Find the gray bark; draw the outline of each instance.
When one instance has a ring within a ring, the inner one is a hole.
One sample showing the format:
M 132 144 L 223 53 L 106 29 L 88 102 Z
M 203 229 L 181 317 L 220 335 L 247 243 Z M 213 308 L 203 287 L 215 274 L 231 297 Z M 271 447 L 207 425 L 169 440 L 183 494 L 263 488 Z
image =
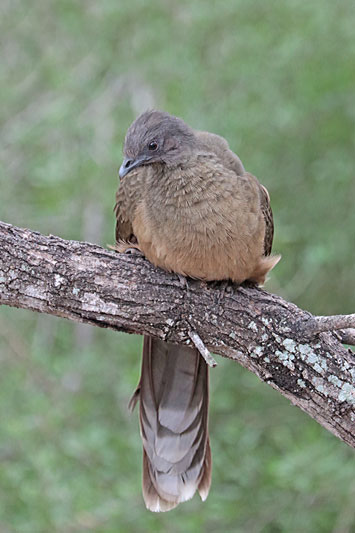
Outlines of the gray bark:
M 92 244 L 67 240 L 22 229 L 0 222 L 0 303 L 45 313 L 129 333 L 146 334 L 180 344 L 191 344 L 191 332 L 195 332 L 209 350 L 240 363 L 281 393 L 335 435 L 355 448 L 355 355 L 341 344 L 342 336 L 334 332 L 321 330 L 355 327 L 352 317 L 340 321 L 338 317 L 316 317 L 279 297 L 259 288 L 243 286 L 221 296 L 220 290 L 197 281 L 188 281 L 188 288 L 183 287 L 177 276 L 155 268 L 142 257 L 112 252 Z

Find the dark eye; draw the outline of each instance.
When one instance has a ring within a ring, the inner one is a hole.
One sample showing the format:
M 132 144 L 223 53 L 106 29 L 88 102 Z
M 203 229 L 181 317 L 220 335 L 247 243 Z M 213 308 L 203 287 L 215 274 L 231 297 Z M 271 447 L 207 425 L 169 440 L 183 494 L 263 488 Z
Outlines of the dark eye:
M 158 146 L 157 142 L 155 141 L 153 141 L 148 144 L 148 148 L 150 151 L 154 151 L 157 150 Z

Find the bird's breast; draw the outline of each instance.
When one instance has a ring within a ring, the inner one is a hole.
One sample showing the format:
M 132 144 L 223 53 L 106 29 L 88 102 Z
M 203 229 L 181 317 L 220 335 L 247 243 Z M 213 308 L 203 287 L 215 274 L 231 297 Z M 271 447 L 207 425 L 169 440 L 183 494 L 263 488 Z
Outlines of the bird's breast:
M 251 202 L 246 208 L 235 190 L 235 184 L 216 184 L 195 180 L 194 187 L 188 185 L 180 189 L 172 187 L 159 198 L 159 194 L 147 201 L 141 202 L 136 211 L 133 227 L 139 246 L 147 258 L 154 264 L 164 269 L 195 278 L 208 280 L 231 279 L 238 282 L 244 281 L 255 267 L 256 261 L 262 254 L 264 226 L 258 212 Z

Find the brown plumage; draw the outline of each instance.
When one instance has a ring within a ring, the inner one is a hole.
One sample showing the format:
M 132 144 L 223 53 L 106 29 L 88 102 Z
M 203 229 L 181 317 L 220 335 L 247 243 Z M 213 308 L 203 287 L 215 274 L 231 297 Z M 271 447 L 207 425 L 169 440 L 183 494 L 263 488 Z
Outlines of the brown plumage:
M 230 149 L 226 140 L 217 135 L 193 130 L 180 119 L 159 111 L 148 111 L 137 118 L 127 132 L 124 150 L 125 158 L 120 169 L 121 182 L 116 199 L 116 247 L 121 253 L 132 247 L 138 249 L 154 264 L 166 270 L 194 278 L 208 280 L 231 280 L 238 283 L 248 280 L 263 284 L 269 270 L 279 261 L 280 256 L 270 256 L 273 237 L 273 221 L 268 192 L 255 177 L 245 171 L 242 162 Z M 207 497 L 211 479 L 211 458 L 208 434 L 208 368 L 196 350 L 145 337 L 144 342 L 141 380 L 134 397 L 140 400 L 140 420 L 143 443 L 143 494 L 147 508 L 153 511 L 165 511 L 192 497 L 197 488 L 203 500 Z

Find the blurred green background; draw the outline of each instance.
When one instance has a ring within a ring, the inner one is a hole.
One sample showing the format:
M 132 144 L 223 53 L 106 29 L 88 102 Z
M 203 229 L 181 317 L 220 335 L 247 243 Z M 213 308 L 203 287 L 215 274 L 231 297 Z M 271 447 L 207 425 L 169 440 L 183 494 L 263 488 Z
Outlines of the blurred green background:
M 316 314 L 354 313 L 355 184 L 354 175 L 355 131 L 355 12 L 353 0 L 219 1 L 68 0 L 52 1 L 1 0 L 0 7 L 1 220 L 71 239 L 87 240 L 104 245 L 114 242 L 113 207 L 124 134 L 133 117 L 147 108 L 157 107 L 182 117 L 192 126 L 224 135 L 246 165 L 270 190 L 276 225 L 274 250 L 284 256 L 266 287 Z M 139 376 L 141 339 L 3 306 L 0 313 L 0 532 L 41 533 L 108 532 L 182 532 L 348 533 L 354 532 L 355 462 L 353 451 L 237 364 L 223 360 L 211 374 L 211 407 L 210 426 L 214 465 L 212 489 L 206 504 L 197 497 L 168 514 L 154 515 L 145 510 L 141 495 L 141 446 L 136 412 L 131 417 L 125 407 Z

